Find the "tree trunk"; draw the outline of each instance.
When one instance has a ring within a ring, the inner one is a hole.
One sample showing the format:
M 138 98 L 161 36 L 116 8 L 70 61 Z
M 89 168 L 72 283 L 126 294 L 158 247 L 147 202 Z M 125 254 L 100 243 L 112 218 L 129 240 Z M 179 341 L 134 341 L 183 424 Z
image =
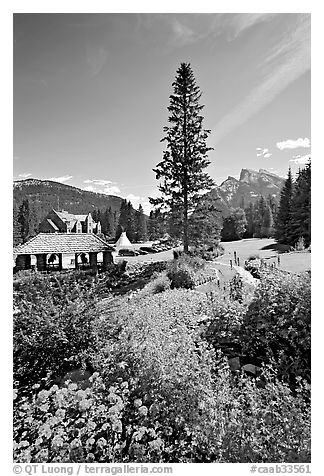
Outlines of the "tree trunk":
M 188 253 L 189 249 L 188 228 L 188 194 L 187 187 L 186 178 L 185 176 L 184 185 L 184 199 L 183 220 L 183 248 L 185 253 Z M 185 175 L 186 176 L 186 172 Z
M 187 113 L 186 94 L 186 90 L 185 88 L 184 99 L 184 122 L 183 126 L 184 146 L 184 151 L 183 155 L 184 165 L 183 188 L 184 197 L 183 220 L 183 245 L 184 253 L 188 254 L 189 248 L 188 225 L 188 188 L 187 165 Z

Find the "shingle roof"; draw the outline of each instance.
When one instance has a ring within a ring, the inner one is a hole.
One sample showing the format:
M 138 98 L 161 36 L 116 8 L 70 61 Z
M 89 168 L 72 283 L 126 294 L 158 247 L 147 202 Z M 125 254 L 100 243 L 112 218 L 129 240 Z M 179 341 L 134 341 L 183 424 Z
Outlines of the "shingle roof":
M 31 254 L 54 253 L 71 253 L 113 251 L 115 249 L 96 235 L 91 233 L 39 233 L 38 235 L 32 238 L 24 244 L 20 245 L 14 249 L 14 254 Z

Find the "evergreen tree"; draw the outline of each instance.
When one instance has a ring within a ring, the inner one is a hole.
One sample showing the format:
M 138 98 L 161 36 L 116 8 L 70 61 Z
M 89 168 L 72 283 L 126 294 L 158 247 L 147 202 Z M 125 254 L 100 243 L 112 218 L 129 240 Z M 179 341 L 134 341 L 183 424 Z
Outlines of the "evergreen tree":
M 130 201 L 128 203 L 126 199 L 122 201 L 120 209 L 118 225 L 116 232 L 116 237 L 121 234 L 122 231 L 126 231 L 128 237 L 132 242 L 135 237 L 135 211 Z
M 141 203 L 136 214 L 136 234 L 135 232 L 136 237 L 136 241 L 146 241 L 147 239 L 147 224 L 143 209 Z
M 273 218 L 274 220 L 275 218 L 277 213 L 278 205 L 276 200 L 273 196 L 269 194 L 267 198 L 267 203 L 269 204 Z
M 20 225 L 21 235 L 23 243 L 37 234 L 38 230 L 38 222 L 35 210 L 30 204 L 28 199 L 24 199 L 19 209 L 17 220 Z
M 265 206 L 264 215 L 263 215 L 261 231 L 261 237 L 268 237 L 272 236 L 273 232 L 273 218 L 272 211 L 270 205 L 266 201 Z
M 122 233 L 122 232 L 126 230 L 119 224 L 118 224 L 116 228 L 115 237 L 115 241 L 117 241 Z
M 238 240 L 242 239 L 244 234 L 246 230 L 247 222 L 244 210 L 240 208 L 232 209 L 231 214 L 223 220 L 223 226 L 221 234 L 223 242 L 224 241 Z
M 109 238 L 115 237 L 116 229 L 114 215 L 112 211 L 111 207 L 110 207 L 105 210 L 105 211 L 101 219 L 102 227 L 102 232 Z
M 151 211 L 149 217 L 147 224 L 148 235 L 148 239 L 151 240 L 155 240 L 161 238 L 164 234 L 165 233 L 167 224 L 166 215 L 162 213 L 160 209 L 158 208 L 156 209 Z
M 94 222 L 97 222 L 98 220 L 98 210 L 94 209 L 91 213 L 92 218 Z
M 102 214 L 100 209 L 97 209 L 96 212 L 96 218 L 98 219 L 94 220 L 101 225 L 102 219 Z M 102 229 L 101 232 L 102 234 Z
M 245 210 L 246 219 L 247 223 L 246 227 L 245 236 L 247 238 L 252 238 L 255 234 L 255 208 L 253 203 L 251 202 L 247 208 Z
M 189 219 L 191 242 L 198 248 L 214 249 L 219 244 L 223 222 L 221 212 L 217 207 L 218 198 L 206 195 L 199 203 Z
M 269 204 L 267 200 L 262 196 L 261 196 L 259 200 L 256 202 L 254 220 L 255 225 L 254 236 L 263 238 L 266 237 L 270 237 L 273 233 L 273 218 L 271 209 Z
M 130 201 L 127 204 L 127 217 L 126 232 L 131 242 L 135 240 L 136 226 L 135 210 L 134 209 Z
M 293 182 L 292 177 L 291 170 L 289 167 L 288 176 L 281 192 L 279 205 L 275 223 L 275 238 L 281 243 L 289 244 L 289 240 L 291 233 L 291 208 L 292 204 Z
M 305 245 L 308 246 L 311 242 L 311 165 L 310 161 L 305 168 L 298 173 L 295 183 L 292 197 L 291 214 L 291 221 L 289 235 L 289 244 L 295 245 L 299 238 L 303 237 L 305 241 Z
M 20 215 L 18 206 L 14 205 L 13 210 L 13 245 L 16 246 L 22 243 L 23 239 L 22 238 L 22 229 L 21 224 L 19 220 L 19 215 Z
M 197 85 L 190 65 L 186 63 L 181 63 L 175 80 L 173 84 L 173 93 L 170 97 L 169 114 L 169 125 L 163 128 L 165 135 L 162 140 L 166 142 L 166 149 L 163 154 L 163 159 L 154 170 L 157 179 L 162 181 L 158 187 L 163 197 L 150 200 L 153 205 L 160 207 L 169 212 L 172 206 L 174 211 L 177 207 L 182 217 L 182 235 L 184 250 L 187 253 L 190 239 L 188 221 L 190 212 L 194 210 L 202 193 L 210 190 L 214 183 L 204 169 L 209 165 L 208 152 L 211 148 L 207 147 L 206 142 L 210 130 L 203 130 L 203 117 L 200 113 L 203 108 L 199 103 L 201 92 Z
M 126 199 L 124 199 L 121 203 L 119 215 L 118 225 L 125 231 L 127 227 L 128 217 L 128 204 Z

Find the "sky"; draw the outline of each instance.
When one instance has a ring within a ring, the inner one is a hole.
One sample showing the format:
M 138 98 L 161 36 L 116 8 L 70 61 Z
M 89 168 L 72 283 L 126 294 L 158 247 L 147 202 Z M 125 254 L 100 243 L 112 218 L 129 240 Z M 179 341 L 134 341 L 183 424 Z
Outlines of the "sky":
M 189 62 L 202 93 L 204 127 L 211 130 L 207 144 L 215 149 L 209 153 L 210 165 L 207 171 L 218 185 L 230 175 L 238 178 L 241 168 L 264 169 L 285 177 L 289 166 L 295 173 L 310 157 L 311 135 L 310 14 L 293 13 L 189 14 L 142 13 L 52 14 L 16 13 L 13 19 L 13 86 L 14 179 L 34 178 L 55 180 L 87 190 L 121 196 L 131 201 L 137 209 L 139 202 L 149 212 L 148 197 L 157 195 L 157 183 L 153 169 L 162 158 L 164 144 L 160 142 L 168 117 L 169 96 L 180 62 Z

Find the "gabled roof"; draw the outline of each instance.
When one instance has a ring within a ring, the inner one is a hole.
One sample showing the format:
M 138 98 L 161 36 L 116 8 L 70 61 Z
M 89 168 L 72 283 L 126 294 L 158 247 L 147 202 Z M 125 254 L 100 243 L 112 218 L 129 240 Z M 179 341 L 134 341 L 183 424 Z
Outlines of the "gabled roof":
M 92 233 L 40 233 L 23 244 L 18 246 L 14 250 L 14 254 L 31 254 L 54 253 L 79 253 L 83 252 L 87 253 L 91 252 L 114 251 L 114 248 L 96 235 Z
M 80 221 L 83 222 L 85 221 L 88 216 L 89 215 L 83 214 L 85 215 L 73 215 L 75 219 Z
M 72 214 L 66 211 L 62 210 L 63 211 L 58 211 L 53 209 L 53 210 L 63 222 L 65 222 L 75 220 L 75 216 Z
M 47 219 L 47 221 L 50 225 L 55 231 L 59 231 L 59 229 L 51 219 Z

